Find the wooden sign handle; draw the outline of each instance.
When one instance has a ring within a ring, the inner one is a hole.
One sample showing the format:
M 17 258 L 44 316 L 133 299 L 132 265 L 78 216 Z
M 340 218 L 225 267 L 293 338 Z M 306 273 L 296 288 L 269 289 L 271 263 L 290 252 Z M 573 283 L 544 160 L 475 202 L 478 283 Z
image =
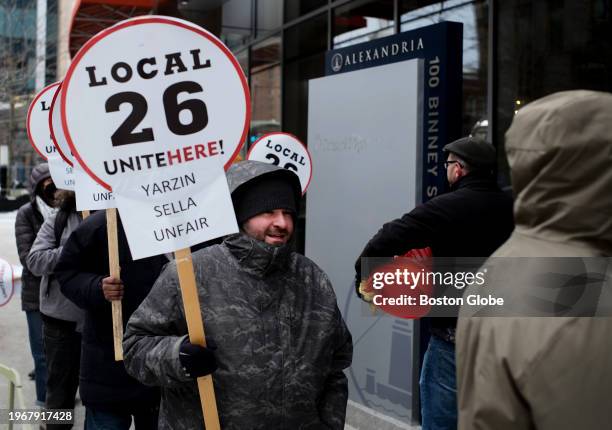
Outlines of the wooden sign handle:
M 190 248 L 175 251 L 175 256 L 181 291 L 187 324 L 190 342 L 197 345 L 206 346 L 205 334 L 198 294 L 196 284 Z M 212 375 L 197 378 L 197 381 L 206 430 L 220 430 L 220 425 L 213 384 Z
M 88 210 L 83 210 L 82 212 L 82 216 L 83 220 L 89 217 L 90 215 L 90 211 Z
M 110 276 L 119 279 L 120 275 L 118 248 L 117 217 L 115 208 L 106 209 L 107 231 L 109 264 Z M 121 300 L 112 300 L 112 307 L 113 334 L 115 361 L 123 361 L 122 341 L 123 335 L 122 306 Z

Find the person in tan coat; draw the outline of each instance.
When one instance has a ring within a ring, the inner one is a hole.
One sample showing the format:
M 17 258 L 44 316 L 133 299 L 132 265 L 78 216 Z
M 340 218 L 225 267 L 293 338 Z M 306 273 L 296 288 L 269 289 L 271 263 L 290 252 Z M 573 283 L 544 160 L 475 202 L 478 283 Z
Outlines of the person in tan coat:
M 612 428 L 612 318 L 560 317 L 541 318 L 527 317 L 469 318 L 462 308 L 457 331 L 457 369 L 459 424 L 460 430 L 517 430 L 526 429 L 549 430 L 596 430 Z M 506 135 L 506 148 L 515 196 L 515 230 L 509 239 L 490 257 L 610 257 L 612 253 L 612 94 L 587 91 L 569 91 L 554 94 L 532 102 L 519 111 Z M 515 266 L 508 282 L 493 282 L 487 288 L 500 294 L 525 298 L 525 305 L 540 290 L 541 278 L 536 278 L 538 273 L 567 273 L 567 259 L 530 259 L 519 272 Z M 508 273 L 512 265 L 507 258 L 500 267 Z M 586 291 L 596 287 L 586 284 Z M 555 285 L 557 291 L 567 286 Z M 564 294 L 558 291 L 557 299 Z

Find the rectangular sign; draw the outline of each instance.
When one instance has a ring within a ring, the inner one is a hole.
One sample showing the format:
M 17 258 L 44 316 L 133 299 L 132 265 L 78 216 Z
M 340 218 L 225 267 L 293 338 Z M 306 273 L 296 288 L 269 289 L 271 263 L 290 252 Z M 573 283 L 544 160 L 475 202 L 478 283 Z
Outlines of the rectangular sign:
M 104 188 L 96 182 L 75 162 L 73 167 L 75 179 L 75 185 L 76 205 L 78 211 L 91 210 L 98 210 L 112 208 L 116 207 L 115 199 L 113 193 Z
M 47 160 L 52 178 L 57 188 L 67 190 L 74 190 L 75 184 L 75 179 L 73 167 L 68 164 L 56 153 L 56 156 L 49 156 Z
M 187 164 L 179 164 L 170 169 L 160 169 L 155 171 L 126 173 L 117 180 L 113 190 L 133 258 L 138 259 L 175 251 L 215 238 L 238 232 L 238 228 L 223 166 L 219 157 L 194 160 Z

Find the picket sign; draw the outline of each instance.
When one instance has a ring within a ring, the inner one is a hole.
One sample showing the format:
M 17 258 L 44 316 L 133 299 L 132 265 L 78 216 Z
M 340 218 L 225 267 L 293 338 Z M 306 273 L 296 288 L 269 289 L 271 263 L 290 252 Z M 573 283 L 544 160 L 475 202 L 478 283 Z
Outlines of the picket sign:
M 89 209 L 107 209 L 107 223 L 109 258 L 109 270 L 111 274 L 120 272 L 118 253 L 118 242 L 116 222 L 116 211 L 114 207 L 114 199 L 105 199 L 101 205 L 93 202 L 91 196 L 111 194 L 90 178 L 74 161 L 62 128 L 61 117 L 61 110 L 58 103 L 61 93 L 61 83 L 58 83 L 50 103 L 48 119 L 48 127 L 53 146 L 63 161 L 62 165 L 70 166 L 74 175 L 74 187 L 77 210 L 82 211 L 83 220 L 89 216 Z M 112 307 L 114 350 L 115 360 L 119 361 L 123 360 L 122 340 L 123 336 L 123 325 L 121 301 L 112 301 Z
M 49 111 L 54 92 L 59 85 L 58 81 L 42 89 L 35 97 L 29 106 L 26 121 L 26 127 L 27 133 L 30 143 L 37 153 L 47 162 L 49 156 L 56 152 L 56 148 L 49 139 L 49 131 L 45 126 L 48 122 Z
M 278 132 L 262 135 L 251 147 L 247 155 L 248 160 L 260 161 L 276 165 L 292 171 L 299 177 L 302 193 L 304 195 L 310 183 L 312 176 L 312 162 L 310 154 L 305 145 L 296 137 L 288 133 Z
M 15 278 L 13 270 L 12 265 L 6 261 L 0 258 L 0 307 L 6 305 L 11 299 L 14 293 L 14 282 Z
M 193 24 L 179 19 L 159 16 L 146 16 L 123 21 L 100 32 L 86 43 L 73 59 L 62 86 L 60 102 L 62 127 L 72 154 L 86 173 L 102 186 L 114 194 L 133 258 L 137 259 L 174 251 L 190 340 L 193 344 L 205 345 L 205 334 L 189 246 L 238 231 L 225 173 L 246 138 L 250 121 L 250 100 L 247 82 L 237 61 L 226 46 L 213 35 Z M 197 378 L 206 429 L 220 429 L 212 380 L 211 376 Z
M 52 141 L 58 153 L 65 162 L 67 164 L 73 168 L 75 184 L 76 206 L 78 211 L 84 211 L 106 209 L 115 207 L 114 197 L 111 192 L 105 189 L 86 174 L 78 163 L 74 163 L 74 159 L 62 128 L 61 111 L 59 107 L 59 101 L 62 89 L 61 82 L 51 100 L 49 119 L 49 128 Z
M 36 96 L 29 107 L 26 122 L 26 127 L 29 140 L 31 144 L 36 151 L 44 160 L 48 162 L 50 173 L 56 187 L 59 189 L 74 190 L 74 180 L 72 167 L 64 162 L 58 153 L 50 134 L 49 126 L 50 108 L 53 97 L 58 88 L 60 83 L 57 82 L 42 89 Z

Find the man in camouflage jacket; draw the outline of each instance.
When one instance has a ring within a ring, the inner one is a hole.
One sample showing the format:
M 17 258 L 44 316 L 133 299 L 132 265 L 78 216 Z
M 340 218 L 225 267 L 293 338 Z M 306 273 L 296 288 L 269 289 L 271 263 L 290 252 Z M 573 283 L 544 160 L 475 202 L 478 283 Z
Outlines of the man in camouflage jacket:
M 209 247 L 193 254 L 194 269 L 209 348 L 192 345 L 187 340 L 187 328 L 175 262 L 170 263 L 155 284 L 151 292 L 129 321 L 124 340 L 125 365 L 129 373 L 144 383 L 162 386 L 159 429 L 203 429 L 203 420 L 196 382 L 193 377 L 216 370 L 212 373 L 222 429 L 343 429 L 348 393 L 344 369 L 350 365 L 352 357 L 352 340 L 340 313 L 330 281 L 322 270 L 309 259 L 292 251 L 293 228 L 301 193 L 297 176 L 287 170 L 263 163 L 245 161 L 232 166 L 227 175 L 238 222 L 242 232 L 226 238 L 222 244 Z M 185 358 L 194 348 L 202 350 L 195 368 L 199 375 L 186 368 Z M 217 349 L 210 347 L 213 339 Z

